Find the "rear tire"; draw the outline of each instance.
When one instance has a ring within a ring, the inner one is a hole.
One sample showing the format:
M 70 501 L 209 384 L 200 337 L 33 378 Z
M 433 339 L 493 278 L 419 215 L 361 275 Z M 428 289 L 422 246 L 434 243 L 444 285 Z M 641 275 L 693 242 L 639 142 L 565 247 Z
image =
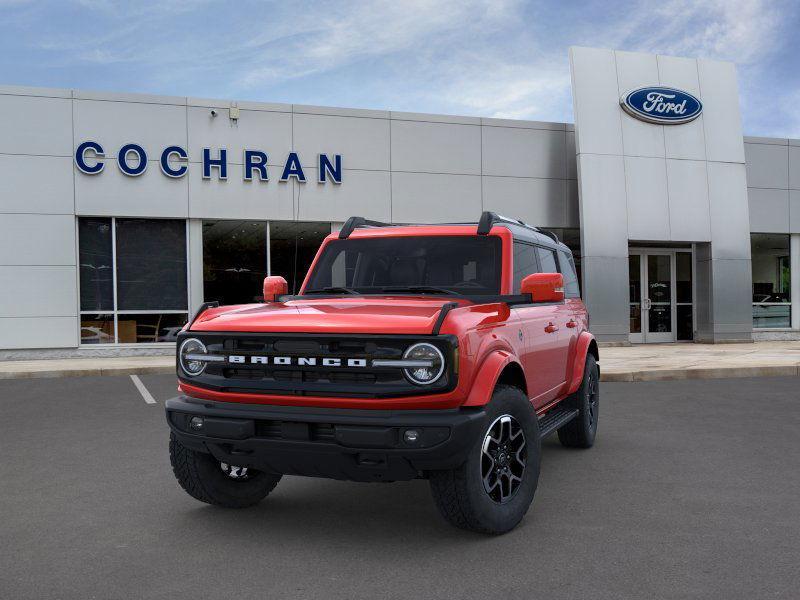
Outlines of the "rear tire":
M 275 487 L 282 476 L 248 469 L 243 471 L 238 467 L 222 464 L 209 454 L 195 451 L 185 447 L 171 432 L 169 445 L 170 461 L 175 475 L 182 488 L 195 499 L 211 504 L 228 508 L 243 508 L 255 505 L 265 498 Z
M 503 385 L 498 385 L 487 408 L 487 415 L 479 438 L 475 440 L 465 463 L 452 470 L 430 472 L 431 491 L 438 509 L 445 519 L 458 528 L 489 534 L 501 534 L 510 531 L 522 520 L 532 502 L 538 482 L 540 466 L 540 440 L 538 420 L 528 398 L 519 388 Z
M 594 444 L 598 426 L 600 392 L 599 387 L 599 370 L 594 356 L 587 355 L 583 379 L 578 390 L 565 401 L 567 406 L 578 409 L 579 413 L 573 420 L 558 429 L 558 436 L 561 443 L 566 447 L 589 448 Z

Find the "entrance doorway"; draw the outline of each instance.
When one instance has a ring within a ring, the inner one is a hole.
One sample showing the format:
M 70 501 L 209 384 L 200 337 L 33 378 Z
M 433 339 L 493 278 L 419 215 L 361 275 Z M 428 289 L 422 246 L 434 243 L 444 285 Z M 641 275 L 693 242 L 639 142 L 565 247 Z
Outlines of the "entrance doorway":
M 694 320 L 693 252 L 689 249 L 680 250 L 641 248 L 630 248 L 629 260 L 630 342 L 635 343 L 650 343 L 688 341 L 693 340 Z

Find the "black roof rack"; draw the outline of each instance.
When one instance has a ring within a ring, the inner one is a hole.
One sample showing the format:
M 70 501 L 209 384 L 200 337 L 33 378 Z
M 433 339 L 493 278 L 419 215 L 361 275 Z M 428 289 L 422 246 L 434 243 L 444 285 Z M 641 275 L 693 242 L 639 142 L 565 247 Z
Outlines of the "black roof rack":
M 339 239 L 347 239 L 355 229 L 363 227 L 385 227 L 392 226 L 392 224 L 370 220 L 357 216 L 351 216 L 344 224 L 339 233 Z
M 489 211 L 482 212 L 477 231 L 478 235 L 488 235 L 493 225 L 497 223 L 507 223 L 520 226 L 537 232 L 540 230 L 518 219 L 503 216 Z
M 555 233 L 532 226 L 521 220 L 500 215 L 490 211 L 484 211 L 481 216 L 477 226 L 477 235 L 488 235 L 494 225 L 500 223 L 504 223 L 519 226 L 534 232 L 540 233 L 549 237 L 556 243 L 560 243 L 560 241 Z M 388 223 L 369 220 L 359 216 L 351 216 L 344 224 L 339 233 L 339 239 L 347 239 L 355 229 L 366 227 L 385 227 L 398 226 L 403 225 L 398 223 Z

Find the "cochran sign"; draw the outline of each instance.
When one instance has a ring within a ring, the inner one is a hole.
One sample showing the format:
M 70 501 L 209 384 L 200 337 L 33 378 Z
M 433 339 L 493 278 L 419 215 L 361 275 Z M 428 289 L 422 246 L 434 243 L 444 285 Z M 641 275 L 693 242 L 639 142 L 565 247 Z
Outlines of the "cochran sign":
M 104 170 L 106 157 L 105 150 L 100 143 L 93 141 L 85 141 L 77 146 L 74 156 L 75 165 L 83 173 L 90 175 L 98 175 Z M 127 176 L 134 177 L 142 175 L 148 168 L 148 154 L 140 144 L 128 143 L 118 149 L 115 161 L 120 171 Z M 228 149 L 202 148 L 202 159 L 197 167 L 202 168 L 202 179 L 211 179 L 212 175 L 221 180 L 227 180 L 229 167 Z M 177 145 L 165 147 L 158 157 L 160 169 L 165 176 L 172 178 L 180 178 L 186 176 L 189 160 L 186 149 Z M 234 165 L 242 168 L 244 181 L 269 181 L 268 156 L 266 152 L 253 149 L 244 149 L 240 165 Z M 342 183 L 342 156 L 338 154 L 318 154 L 316 165 L 318 183 L 330 182 L 337 184 Z M 297 152 L 289 152 L 280 170 L 280 181 L 286 182 L 293 178 L 302 183 L 306 182 L 306 173 Z
M 620 103 L 623 109 L 632 116 L 643 121 L 660 124 L 680 124 L 690 122 L 699 116 L 702 111 L 702 103 L 698 98 L 684 91 L 667 87 L 644 87 L 629 92 L 620 98 Z

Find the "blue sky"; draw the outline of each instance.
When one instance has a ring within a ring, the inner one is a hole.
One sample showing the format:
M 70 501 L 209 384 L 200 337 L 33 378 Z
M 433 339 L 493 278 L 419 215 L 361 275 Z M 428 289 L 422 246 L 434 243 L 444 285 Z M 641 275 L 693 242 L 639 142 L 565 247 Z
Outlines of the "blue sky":
M 170 0 L 123 2 L 100 0 L 52 1 L 0 0 L 0 83 L 178 95 L 561 121 L 573 120 L 567 50 L 570 44 L 732 60 L 738 64 L 745 134 L 800 137 L 800 3 L 795 0 L 622 1 L 409 0 L 335 1 L 240 1 Z

